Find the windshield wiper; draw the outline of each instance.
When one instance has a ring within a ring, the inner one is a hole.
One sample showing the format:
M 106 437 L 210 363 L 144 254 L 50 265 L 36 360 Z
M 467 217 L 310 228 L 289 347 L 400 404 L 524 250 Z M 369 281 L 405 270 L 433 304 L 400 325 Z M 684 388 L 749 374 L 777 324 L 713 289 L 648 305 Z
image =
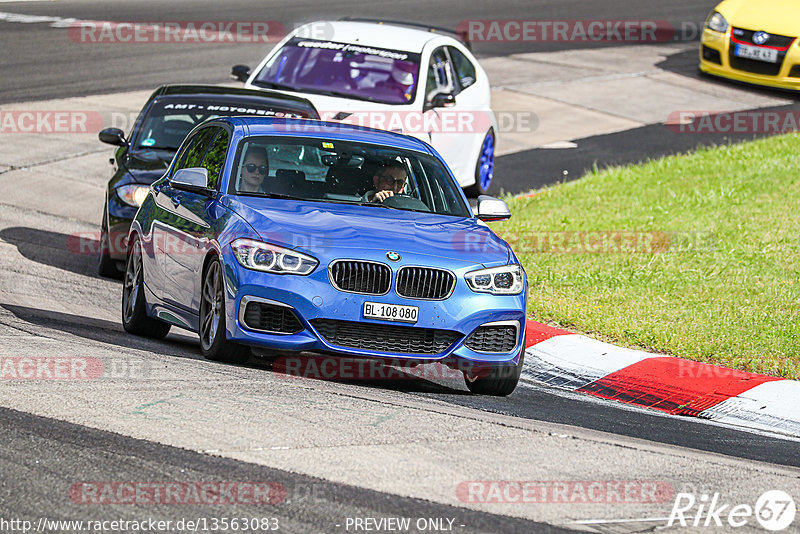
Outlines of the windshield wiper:
M 161 150 L 175 152 L 177 151 L 179 147 L 161 146 L 154 145 L 152 146 L 141 146 L 136 149 L 142 151 Z
M 356 204 L 363 206 L 370 206 L 396 210 L 406 211 L 406 210 L 392 206 L 386 205 L 382 203 L 365 201 L 367 202 L 359 202 Z
M 281 84 L 274 82 L 263 81 L 259 80 L 255 80 L 252 84 L 262 87 L 276 89 L 280 89 L 298 92 L 300 90 L 294 87 L 283 84 Z
M 247 196 L 264 198 L 268 198 L 283 199 L 304 201 L 309 200 L 317 200 L 315 199 L 309 199 L 285 194 L 277 193 L 252 192 L 248 191 L 237 191 L 236 194 L 240 196 Z

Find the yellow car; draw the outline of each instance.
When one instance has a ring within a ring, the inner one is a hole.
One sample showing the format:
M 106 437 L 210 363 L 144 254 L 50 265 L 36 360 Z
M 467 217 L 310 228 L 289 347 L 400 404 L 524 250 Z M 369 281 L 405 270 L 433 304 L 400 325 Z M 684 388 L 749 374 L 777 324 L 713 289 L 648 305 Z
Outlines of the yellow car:
M 800 0 L 725 0 L 719 4 L 706 20 L 700 46 L 700 70 L 705 73 L 743 82 L 791 90 L 800 90 L 800 4 Z

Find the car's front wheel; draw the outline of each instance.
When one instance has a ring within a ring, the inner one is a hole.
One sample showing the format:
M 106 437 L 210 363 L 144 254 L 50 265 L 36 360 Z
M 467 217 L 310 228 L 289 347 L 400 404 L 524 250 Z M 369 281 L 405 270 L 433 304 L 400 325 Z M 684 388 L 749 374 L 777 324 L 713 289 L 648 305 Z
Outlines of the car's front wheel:
M 481 195 L 487 194 L 493 178 L 494 168 L 495 138 L 493 129 L 490 129 L 484 138 L 475 168 L 475 183 L 464 190 L 467 196 L 472 198 L 476 198 Z
M 471 372 L 464 372 L 466 385 L 472 393 L 479 394 L 497 396 L 508 396 L 514 391 L 519 381 L 523 364 L 524 356 L 524 352 L 521 352 L 518 365 L 497 367 Z
M 200 308 L 200 326 L 199 333 L 202 353 L 207 359 L 229 363 L 245 363 L 249 359 L 250 351 L 248 347 L 229 341 L 226 337 L 226 326 L 224 284 L 222 273 L 222 267 L 219 259 L 214 257 L 207 266 L 203 280 Z
M 169 324 L 147 316 L 146 311 L 146 304 L 144 296 L 144 289 L 142 259 L 142 250 L 139 238 L 134 236 L 129 249 L 123 286 L 122 299 L 122 320 L 124 329 L 128 332 L 137 335 L 159 339 L 165 337 L 171 328 Z

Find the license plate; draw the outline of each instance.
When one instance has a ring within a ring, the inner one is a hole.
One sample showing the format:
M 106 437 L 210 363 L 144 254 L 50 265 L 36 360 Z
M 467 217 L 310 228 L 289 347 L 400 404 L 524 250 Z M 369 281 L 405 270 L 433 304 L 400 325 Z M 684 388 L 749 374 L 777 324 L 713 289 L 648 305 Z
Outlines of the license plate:
M 366 318 L 400 322 L 411 323 L 416 323 L 418 319 L 418 307 L 380 303 L 364 302 L 363 315 Z
M 757 60 L 766 62 L 777 63 L 779 60 L 778 55 L 778 51 L 774 49 L 764 48 L 746 45 L 736 45 L 734 51 L 734 55 L 744 58 Z

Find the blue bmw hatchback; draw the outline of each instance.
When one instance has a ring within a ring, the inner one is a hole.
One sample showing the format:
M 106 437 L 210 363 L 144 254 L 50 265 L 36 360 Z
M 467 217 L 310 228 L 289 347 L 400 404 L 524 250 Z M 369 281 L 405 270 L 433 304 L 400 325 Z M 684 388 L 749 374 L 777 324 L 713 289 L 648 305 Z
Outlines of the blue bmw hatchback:
M 198 332 L 203 356 L 217 361 L 244 362 L 252 347 L 426 363 L 438 361 L 463 371 L 470 391 L 506 396 L 516 388 L 523 363 L 527 277 L 509 245 L 493 233 L 483 221 L 509 218 L 506 203 L 486 196 L 479 198 L 475 214 L 442 158 L 426 143 L 403 135 L 349 125 L 298 119 L 230 117 L 204 122 L 187 136 L 163 178 L 153 183 L 131 226 L 122 302 L 123 325 L 129 333 L 163 338 L 172 325 Z

